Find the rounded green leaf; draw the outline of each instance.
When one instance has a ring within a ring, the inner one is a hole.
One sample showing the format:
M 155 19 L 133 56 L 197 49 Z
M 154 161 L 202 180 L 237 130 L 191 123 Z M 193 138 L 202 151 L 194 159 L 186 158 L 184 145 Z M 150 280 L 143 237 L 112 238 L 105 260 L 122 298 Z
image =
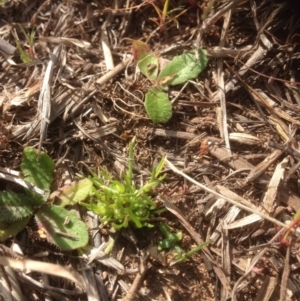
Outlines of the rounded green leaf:
M 162 82 L 163 85 L 176 85 L 184 83 L 189 80 L 195 78 L 204 70 L 207 65 L 208 59 L 206 55 L 206 50 L 199 50 L 198 55 L 194 53 L 185 53 L 181 55 L 174 57 L 172 61 L 166 65 L 157 78 Z
M 168 98 L 166 93 L 163 92 L 156 88 L 153 88 L 149 90 L 145 96 L 145 101 L 144 105 L 150 119 L 155 123 L 164 123 L 168 121 L 171 117 L 172 115 L 172 107 L 171 103 Z
M 69 211 L 62 207 L 54 206 L 43 206 L 36 214 L 36 219 L 39 229 L 44 231 L 47 239 L 51 243 L 57 245 L 61 249 L 67 251 L 73 250 L 82 247 L 86 245 L 88 241 L 88 230 L 86 224 L 79 219 L 74 213 Z

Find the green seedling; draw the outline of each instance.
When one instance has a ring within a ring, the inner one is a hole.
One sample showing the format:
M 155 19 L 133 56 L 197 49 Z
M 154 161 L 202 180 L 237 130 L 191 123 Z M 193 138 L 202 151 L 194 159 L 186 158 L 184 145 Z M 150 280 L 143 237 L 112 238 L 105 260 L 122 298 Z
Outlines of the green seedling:
M 147 78 L 153 82 L 154 86 L 146 93 L 144 106 L 150 119 L 156 123 L 165 123 L 172 117 L 172 105 L 165 91 L 171 86 L 182 84 L 189 80 L 197 77 L 205 68 L 208 62 L 205 50 L 200 50 L 196 53 L 185 53 L 175 57 L 161 70 L 160 69 L 158 56 L 152 53 L 151 52 L 148 45 L 140 41 L 133 41 L 132 46 L 132 50 L 133 56 L 140 70 Z
M 200 251 L 209 244 L 208 242 L 204 242 L 186 253 L 180 253 L 176 256 L 174 261 L 170 264 L 172 265 L 184 262 L 185 261 L 190 258 L 196 253 Z
M 164 0 L 163 7 L 161 10 L 155 3 L 155 1 L 149 1 L 148 3 L 152 5 L 154 8 L 158 16 L 158 21 L 157 18 L 150 18 L 151 22 L 152 21 L 158 26 L 160 34 L 163 35 L 165 32 L 167 23 L 174 22 L 177 28 L 179 28 L 179 26 L 178 17 L 182 15 L 188 11 L 188 9 L 185 9 L 181 6 L 170 9 L 170 0 Z M 179 13 L 175 16 L 170 16 L 175 12 L 176 12 L 179 11 Z M 145 3 L 147 2 L 146 0 Z
M 9 237 L 15 235 L 22 230 L 26 226 L 30 219 L 34 216 L 39 229 L 38 232 L 42 238 L 47 239 L 50 243 L 54 244 L 63 250 L 73 250 L 85 246 L 88 241 L 88 231 L 86 225 L 77 216 L 77 215 L 62 207 L 66 202 L 59 205 L 54 205 L 49 203 L 50 198 L 50 186 L 52 182 L 55 164 L 47 154 L 41 153 L 39 156 L 33 148 L 28 147 L 24 149 L 21 167 L 24 180 L 29 183 L 45 192 L 43 195 L 37 194 L 34 190 L 26 189 L 24 194 L 16 193 L 8 191 L 6 192 L 0 192 L 0 241 L 4 241 Z M 71 185 L 72 189 L 64 187 L 55 194 L 63 198 L 71 200 L 75 203 L 80 201 L 88 196 L 90 188 L 86 189 L 85 187 L 91 187 L 91 182 L 87 180 Z
M 157 13 L 159 18 L 159 22 L 155 22 L 155 20 L 153 20 L 159 27 L 160 34 L 163 34 L 165 32 L 165 28 L 166 16 L 168 15 L 169 7 L 169 0 L 166 0 L 164 4 L 162 12 L 157 6 L 156 6 L 154 2 L 150 2 L 150 3 L 154 8 L 156 12 Z
M 160 251 L 164 249 L 171 249 L 175 247 L 177 243 L 181 241 L 182 239 L 182 232 L 180 231 L 176 233 L 171 232 L 171 230 L 167 224 L 162 222 L 159 225 L 160 230 L 161 232 L 165 238 L 161 241 L 159 242 L 158 246 L 158 250 Z
M 168 225 L 167 224 L 162 222 L 159 225 L 161 232 L 165 238 L 161 241 L 160 241 L 158 245 L 158 251 L 167 250 L 174 255 L 174 258 L 170 264 L 171 265 L 172 265 L 183 262 L 192 256 L 197 252 L 198 252 L 208 245 L 206 242 L 201 244 L 189 251 L 190 252 L 184 253 L 183 251 L 178 244 L 182 239 L 182 232 L 180 231 L 176 233 L 172 232 Z
M 34 58 L 34 48 L 35 36 L 35 32 L 33 28 L 30 33 L 27 33 L 24 29 L 20 24 L 18 24 L 20 29 L 25 37 L 28 45 L 29 46 L 28 53 L 24 50 L 16 33 L 12 32 L 14 36 L 16 43 L 16 45 L 20 55 L 20 57 L 23 63 L 28 63 L 32 61 L 32 58 Z
M 156 203 L 153 200 L 149 193 L 151 189 L 163 181 L 166 175 L 160 175 L 160 174 L 164 166 L 164 157 L 158 165 L 152 169 L 151 177 L 147 183 L 141 187 L 137 187 L 133 181 L 134 146 L 136 141 L 134 137 L 129 146 L 129 153 L 128 170 L 121 175 L 121 180 L 117 180 L 112 177 L 106 169 L 99 167 L 98 175 L 90 170 L 91 175 L 89 179 L 93 184 L 91 191 L 91 195 L 90 202 L 80 202 L 80 204 L 100 216 L 101 220 L 104 224 L 111 224 L 116 229 L 127 228 L 131 224 L 138 228 L 145 227 L 153 227 L 153 225 L 148 222 L 150 215 L 162 212 L 162 209 L 157 209 Z

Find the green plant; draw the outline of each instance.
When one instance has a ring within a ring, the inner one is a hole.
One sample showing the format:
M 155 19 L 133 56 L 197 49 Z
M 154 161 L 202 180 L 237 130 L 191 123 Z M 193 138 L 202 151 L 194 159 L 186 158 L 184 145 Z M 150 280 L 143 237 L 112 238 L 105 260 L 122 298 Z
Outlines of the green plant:
M 164 5 L 163 3 L 163 8 L 162 10 L 156 5 L 154 1 L 150 1 L 149 3 L 153 6 L 158 16 L 159 20 L 158 22 L 154 19 L 150 19 L 158 25 L 160 34 L 164 34 L 165 33 L 166 19 L 167 17 L 170 13 L 180 9 L 180 8 L 169 10 L 169 8 L 170 0 L 165 0 Z M 173 21 L 178 25 L 178 21 L 177 21 L 176 17 L 172 17 L 174 18 L 169 18 Z
M 156 123 L 165 123 L 172 117 L 172 105 L 165 91 L 171 86 L 181 84 L 189 80 L 197 77 L 205 68 L 208 61 L 205 50 L 200 50 L 196 53 L 185 53 L 175 57 L 160 71 L 159 59 L 155 54 L 151 53 L 148 45 L 140 41 L 133 41 L 132 46 L 132 50 L 133 56 L 139 68 L 144 75 L 155 84 L 145 95 L 145 101 L 144 105 L 150 119 Z
M 25 37 L 27 42 L 29 46 L 28 53 L 24 50 L 17 35 L 17 34 L 12 31 L 13 34 L 16 42 L 16 45 L 20 55 L 20 57 L 23 63 L 27 63 L 31 62 L 33 57 L 34 57 L 34 47 L 35 35 L 35 31 L 33 28 L 30 33 L 27 33 L 23 27 L 19 24 L 18 25 L 19 27 Z
M 157 208 L 156 204 L 152 199 L 149 193 L 152 188 L 162 182 L 166 175 L 159 176 L 164 166 L 164 158 L 157 166 L 153 168 L 149 181 L 139 188 L 133 183 L 133 174 L 134 146 L 137 138 L 133 138 L 129 146 L 129 153 L 128 170 L 121 175 L 121 180 L 115 180 L 106 169 L 99 167 L 98 175 L 90 170 L 91 175 L 89 179 L 93 184 L 91 191 L 91 195 L 90 202 L 80 202 L 80 204 L 101 217 L 101 221 L 105 224 L 112 223 L 113 227 L 117 229 L 128 227 L 129 223 L 130 223 L 139 228 L 146 226 L 149 227 L 153 227 L 148 221 L 150 215 L 162 212 L 162 210 Z
M 171 230 L 167 224 L 162 222 L 159 225 L 160 230 L 163 235 L 165 238 L 161 241 L 159 242 L 158 246 L 158 250 L 160 251 L 164 249 L 171 249 L 175 247 L 180 240 L 181 242 L 182 236 L 182 231 L 180 231 L 176 233 L 171 232 Z
M 26 189 L 24 194 L 17 193 L 9 191 L 4 192 L 0 192 L 0 241 L 3 241 L 9 237 L 15 235 L 22 230 L 33 216 L 35 217 L 41 238 L 46 238 L 49 242 L 54 244 L 63 250 L 73 250 L 85 246 L 88 241 L 88 233 L 86 225 L 73 213 L 62 207 L 66 203 L 59 206 L 50 204 L 48 201 L 50 197 L 50 186 L 52 182 L 55 164 L 47 154 L 41 153 L 39 156 L 33 148 L 28 147 L 24 149 L 21 167 L 23 178 L 26 182 L 41 189 L 45 194 L 40 195 L 31 189 Z M 55 193 L 60 197 L 67 198 L 75 203 L 88 196 L 91 186 L 91 182 L 86 179 L 82 182 L 73 184 L 71 190 L 67 187 L 63 188 Z
M 187 259 L 189 258 L 197 252 L 201 250 L 206 246 L 209 244 L 206 242 L 203 243 L 194 248 L 186 253 L 184 253 L 180 246 L 178 244 L 182 239 L 182 232 L 180 231 L 174 234 L 166 223 L 161 222 L 159 225 L 161 232 L 165 238 L 161 241 L 159 242 L 158 246 L 158 250 L 160 251 L 165 250 L 169 250 L 172 255 L 173 255 L 174 259 L 174 260 L 169 264 L 172 265 L 183 262 Z

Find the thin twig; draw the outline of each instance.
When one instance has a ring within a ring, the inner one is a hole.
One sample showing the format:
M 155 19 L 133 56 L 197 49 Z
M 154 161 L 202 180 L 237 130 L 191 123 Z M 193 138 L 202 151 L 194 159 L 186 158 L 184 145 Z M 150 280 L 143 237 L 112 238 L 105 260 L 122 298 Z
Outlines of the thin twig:
M 141 259 L 140 267 L 135 279 L 134 280 L 126 296 L 123 301 L 132 301 L 136 296 L 139 289 L 139 287 L 140 283 L 145 275 L 145 274 L 148 269 L 146 262 L 145 263 L 144 259 Z
M 171 169 L 176 173 L 187 179 L 189 181 L 197 186 L 219 198 L 223 198 L 224 199 L 233 205 L 246 211 L 252 213 L 256 214 L 269 221 L 279 226 L 284 228 L 288 228 L 288 226 L 281 222 L 263 213 L 258 210 L 253 209 L 255 208 L 250 208 L 238 202 L 231 199 L 226 196 L 219 193 L 209 188 L 198 182 L 181 171 L 176 168 L 171 162 L 166 159 L 166 162 L 170 169 Z

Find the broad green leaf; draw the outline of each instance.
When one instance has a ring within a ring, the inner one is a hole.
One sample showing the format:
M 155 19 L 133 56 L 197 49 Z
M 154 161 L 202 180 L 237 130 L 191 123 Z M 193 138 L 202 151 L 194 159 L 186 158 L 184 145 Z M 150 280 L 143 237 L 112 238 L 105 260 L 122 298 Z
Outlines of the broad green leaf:
M 166 65 L 159 75 L 158 78 L 163 85 L 176 85 L 184 83 L 189 80 L 195 78 L 204 70 L 207 65 L 208 59 L 206 55 L 206 50 L 199 50 L 198 55 L 200 57 L 196 57 L 195 53 L 185 53 L 181 55 L 174 57 L 172 61 Z
M 67 251 L 73 250 L 82 247 L 86 245 L 88 241 L 88 230 L 86 224 L 79 219 L 74 213 L 69 211 L 64 208 L 53 205 L 54 206 L 43 206 L 36 214 L 36 218 L 37 224 L 40 230 L 44 231 L 45 234 L 48 241 L 56 245 L 61 249 Z
M 32 215 L 34 207 L 41 205 L 44 202 L 40 200 L 35 200 L 24 195 L 12 193 L 13 192 L 0 192 L 0 222 L 7 221 L 14 221 L 19 220 Z
M 145 96 L 145 101 L 144 105 L 149 117 L 153 122 L 158 123 L 164 123 L 168 121 L 171 117 L 172 115 L 172 107 L 171 103 L 168 98 L 166 93 L 163 92 L 156 88 L 151 88 L 147 93 Z
M 0 222 L 0 241 L 4 241 L 10 237 L 11 237 L 17 234 L 25 228 L 29 221 L 31 217 L 32 216 L 29 216 L 22 219 L 16 221 L 4 222 Z
M 22 162 L 21 165 L 21 169 L 24 175 L 24 180 L 29 182 L 44 190 L 49 190 L 53 177 L 53 173 L 55 165 L 51 158 L 46 154 L 41 152 L 39 156 L 36 151 L 32 147 L 28 147 L 24 149 Z
M 88 196 L 90 192 L 93 185 L 92 181 L 88 179 L 84 179 L 76 182 L 72 182 L 70 185 L 66 185 L 58 190 L 58 194 L 57 196 L 60 200 L 55 204 L 64 207 L 68 205 L 74 205 L 85 200 Z M 54 194 L 56 193 L 55 191 Z

